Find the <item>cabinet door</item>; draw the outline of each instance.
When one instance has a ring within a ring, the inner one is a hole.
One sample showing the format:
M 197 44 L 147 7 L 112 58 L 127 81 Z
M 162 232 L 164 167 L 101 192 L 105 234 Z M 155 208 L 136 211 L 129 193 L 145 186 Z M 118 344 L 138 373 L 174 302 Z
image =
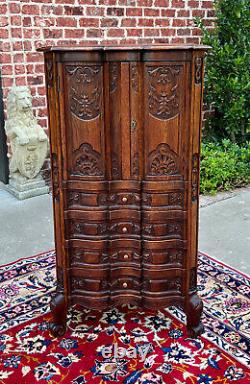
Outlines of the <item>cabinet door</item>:
M 61 126 L 64 164 L 63 165 L 64 210 L 65 230 L 65 247 L 67 252 L 71 292 L 74 299 L 87 306 L 96 306 L 108 300 L 108 232 L 108 189 L 105 147 L 103 88 L 104 77 L 103 72 L 103 65 L 97 53 L 82 52 L 68 56 L 62 54 L 59 67 L 61 86 L 60 101 L 61 115 Z
M 161 304 L 171 296 L 182 296 L 184 288 L 184 279 L 183 270 L 185 266 L 187 250 L 187 214 L 189 162 L 189 139 L 190 135 L 189 120 L 189 109 L 190 101 L 189 84 L 190 62 L 181 54 L 178 60 L 178 54 L 170 54 L 166 60 L 149 61 L 144 63 L 144 142 L 145 149 L 144 154 L 144 173 L 142 191 L 142 227 L 143 249 L 143 300 L 146 305 L 153 305 L 155 294 L 158 293 Z M 163 278 L 167 279 L 170 283 L 160 284 Z

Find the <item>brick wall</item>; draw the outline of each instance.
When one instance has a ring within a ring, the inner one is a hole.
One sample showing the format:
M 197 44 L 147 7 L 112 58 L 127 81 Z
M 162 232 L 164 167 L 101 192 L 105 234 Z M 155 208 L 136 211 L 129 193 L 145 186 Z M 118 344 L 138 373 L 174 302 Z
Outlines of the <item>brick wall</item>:
M 193 20 L 196 15 L 203 18 L 207 26 L 212 26 L 214 14 L 213 9 L 213 1 L 205 0 L 50 0 L 0 0 L 0 58 L 2 65 L 2 77 L 4 98 L 6 98 L 9 88 L 13 85 L 28 85 L 32 90 L 34 112 L 38 118 L 40 124 L 46 129 L 47 125 L 47 117 L 44 78 L 43 55 L 36 52 L 36 48 L 45 45 L 83 44 L 87 41 L 96 44 L 103 42 L 110 44 L 149 43 L 153 42 L 164 43 L 200 43 L 200 30 L 194 26 Z

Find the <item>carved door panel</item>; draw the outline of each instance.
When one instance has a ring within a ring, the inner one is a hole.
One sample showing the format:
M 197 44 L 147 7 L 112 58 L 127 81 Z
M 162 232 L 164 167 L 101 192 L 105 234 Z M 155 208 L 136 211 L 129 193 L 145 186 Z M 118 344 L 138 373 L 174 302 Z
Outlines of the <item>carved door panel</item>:
M 173 294 L 172 289 L 176 290 L 175 295 L 181 294 L 184 288 L 182 282 L 182 268 L 184 268 L 186 256 L 187 222 L 187 186 L 186 182 L 189 172 L 187 139 L 189 135 L 188 116 L 189 111 L 188 106 L 190 102 L 188 92 L 184 93 L 182 89 L 187 89 L 189 77 L 189 65 L 183 61 L 177 62 L 172 61 L 168 62 L 150 62 L 144 63 L 144 144 L 145 148 L 144 157 L 144 175 L 142 199 L 143 276 L 143 280 L 148 281 L 143 287 L 143 298 L 145 305 L 151 305 L 155 294 L 157 290 L 162 299 L 167 301 L 169 295 Z M 159 280 L 169 269 L 173 272 L 171 276 L 171 284 L 166 284 L 163 289 Z M 162 260 L 161 265 L 158 259 Z
M 61 120 L 62 130 L 62 142 L 66 141 L 64 157 L 65 164 L 63 177 L 65 209 L 64 213 L 65 227 L 65 245 L 68 252 L 69 266 L 71 270 L 71 276 L 70 280 L 71 290 L 76 296 L 81 296 L 86 306 L 95 294 L 108 302 L 108 271 L 109 267 L 108 260 L 108 183 L 106 179 L 107 169 L 105 159 L 105 140 L 103 94 L 103 64 L 98 62 L 79 62 L 73 64 L 69 62 L 64 63 L 61 69 L 61 79 L 63 80 L 64 98 L 61 98 L 61 104 L 64 109 L 65 122 Z

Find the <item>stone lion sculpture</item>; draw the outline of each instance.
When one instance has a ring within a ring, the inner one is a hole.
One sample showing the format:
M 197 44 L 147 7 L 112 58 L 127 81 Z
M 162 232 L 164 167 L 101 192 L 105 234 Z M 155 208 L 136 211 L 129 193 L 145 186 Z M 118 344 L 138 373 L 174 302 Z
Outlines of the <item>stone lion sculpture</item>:
M 10 177 L 21 176 L 28 179 L 32 179 L 36 177 L 40 171 L 45 160 L 48 150 L 48 137 L 42 128 L 38 123 L 32 111 L 32 97 L 29 88 L 25 86 L 14 86 L 10 91 L 7 100 L 7 120 L 5 124 L 6 135 L 7 135 L 11 148 L 11 154 L 9 167 L 10 169 Z

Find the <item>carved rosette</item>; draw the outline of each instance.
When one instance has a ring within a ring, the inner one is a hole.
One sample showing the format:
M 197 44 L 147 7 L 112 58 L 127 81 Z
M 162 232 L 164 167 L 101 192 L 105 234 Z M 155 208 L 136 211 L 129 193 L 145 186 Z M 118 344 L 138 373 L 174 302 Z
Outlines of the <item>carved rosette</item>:
M 202 74 L 202 61 L 203 61 L 201 57 L 196 57 L 195 62 L 195 83 L 197 84 L 201 84 Z
M 178 156 L 174 151 L 170 149 L 169 144 L 162 143 L 157 146 L 157 148 L 149 154 L 148 163 L 148 175 L 153 176 L 167 176 L 176 175 L 180 174 L 179 170 L 178 161 Z
M 183 192 L 174 192 L 169 194 L 169 205 L 176 206 L 182 206 L 183 204 L 184 199 L 184 195 Z
M 147 73 L 148 73 L 149 84 L 148 95 L 148 101 L 149 111 L 151 115 L 159 119 L 166 120 L 174 117 L 179 114 L 180 110 L 179 99 L 179 95 L 178 82 L 177 78 L 180 72 L 181 65 L 165 65 L 167 66 L 153 67 L 148 67 Z
M 94 147 L 88 143 L 83 143 L 79 148 L 73 152 L 73 161 L 72 174 L 78 176 L 99 176 L 104 177 L 104 171 L 103 160 L 101 154 L 92 148 Z
M 80 193 L 76 192 L 72 191 L 74 192 L 70 192 L 68 198 L 68 205 L 71 206 L 69 205 L 79 204 L 80 202 Z
M 85 66 L 73 66 L 69 65 L 65 67 L 67 72 L 70 76 L 69 87 L 69 103 L 71 112 L 77 117 L 82 120 L 91 120 L 99 116 L 101 109 L 101 103 L 102 75 L 101 66 L 95 66 L 91 65 Z

